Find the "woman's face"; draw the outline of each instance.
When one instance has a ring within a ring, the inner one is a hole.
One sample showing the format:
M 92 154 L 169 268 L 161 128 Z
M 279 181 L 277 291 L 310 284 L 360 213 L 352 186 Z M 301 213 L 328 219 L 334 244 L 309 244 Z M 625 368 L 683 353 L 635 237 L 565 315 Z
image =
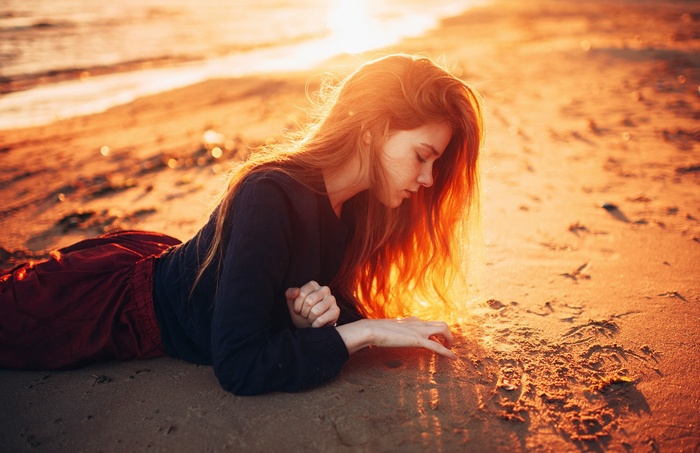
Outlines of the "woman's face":
M 381 163 L 386 176 L 386 189 L 379 197 L 381 202 L 387 206 L 393 208 L 398 207 L 404 199 L 410 198 L 422 187 L 430 187 L 433 183 L 433 166 L 436 160 L 441 157 L 450 141 L 452 134 L 452 127 L 445 123 L 430 123 L 414 129 L 394 131 L 390 133 L 380 153 Z

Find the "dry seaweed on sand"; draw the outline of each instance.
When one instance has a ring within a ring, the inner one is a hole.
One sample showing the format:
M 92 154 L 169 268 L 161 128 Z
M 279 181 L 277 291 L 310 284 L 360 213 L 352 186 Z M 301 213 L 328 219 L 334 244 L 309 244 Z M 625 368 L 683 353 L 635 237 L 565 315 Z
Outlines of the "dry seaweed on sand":
M 695 173 L 700 172 L 700 165 L 693 165 L 689 166 L 676 168 L 676 172 L 679 174 Z
M 618 375 L 613 377 L 607 377 L 603 379 L 599 382 L 589 387 L 589 390 L 598 392 L 603 393 L 610 393 L 615 391 L 625 386 L 632 385 L 635 383 L 633 379 L 627 376 L 622 375 Z

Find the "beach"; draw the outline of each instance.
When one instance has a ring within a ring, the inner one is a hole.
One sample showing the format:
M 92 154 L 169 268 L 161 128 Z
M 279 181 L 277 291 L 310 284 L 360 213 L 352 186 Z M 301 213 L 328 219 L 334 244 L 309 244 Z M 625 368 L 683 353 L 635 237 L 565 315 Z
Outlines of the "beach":
M 5 269 L 92 236 L 117 229 L 154 230 L 187 240 L 204 224 L 225 182 L 225 170 L 261 144 L 279 139 L 305 121 L 311 96 L 326 72 L 346 75 L 367 59 L 393 52 L 419 53 L 443 60 L 484 95 L 486 136 L 481 163 L 483 244 L 473 244 L 476 261 L 465 323 L 455 327 L 457 362 L 423 351 L 371 348 L 354 354 L 334 382 L 301 393 L 238 397 L 221 390 L 212 369 L 169 358 L 96 364 L 69 371 L 32 372 L 0 370 L 0 451 L 376 451 L 511 452 L 612 451 L 617 452 L 700 451 L 700 145 L 700 3 L 680 1 L 497 0 L 443 21 L 437 29 L 376 51 L 332 57 L 312 69 L 213 79 L 135 100 L 94 115 L 74 117 L 41 126 L 0 131 L 0 230 L 0 268 Z

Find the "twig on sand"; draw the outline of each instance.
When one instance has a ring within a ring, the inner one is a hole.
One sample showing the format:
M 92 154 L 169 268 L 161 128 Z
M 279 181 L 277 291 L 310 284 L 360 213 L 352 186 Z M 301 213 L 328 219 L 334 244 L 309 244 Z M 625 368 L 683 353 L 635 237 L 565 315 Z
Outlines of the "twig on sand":
M 586 280 L 591 278 L 591 276 L 585 272 L 591 265 L 591 262 L 586 262 L 575 270 L 575 271 L 559 274 L 567 278 L 571 278 L 572 280 L 577 281 L 580 279 L 586 279 Z
M 676 291 L 669 291 L 669 292 L 658 294 L 659 297 L 672 297 L 679 298 L 685 302 L 689 301 L 686 298 Z

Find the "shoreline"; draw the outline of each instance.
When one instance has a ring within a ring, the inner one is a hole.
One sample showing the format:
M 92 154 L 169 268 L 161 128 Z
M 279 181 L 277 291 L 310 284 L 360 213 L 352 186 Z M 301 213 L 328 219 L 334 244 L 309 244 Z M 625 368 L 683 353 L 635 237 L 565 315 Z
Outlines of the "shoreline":
M 305 36 L 276 45 L 265 43 L 209 58 L 163 56 L 154 58 L 120 62 L 109 66 L 98 66 L 46 71 L 42 73 L 0 77 L 0 130 L 44 126 L 63 119 L 99 113 L 116 106 L 123 105 L 145 96 L 155 95 L 214 79 L 245 77 L 259 77 L 271 73 L 285 71 L 312 71 L 326 61 L 359 54 L 399 43 L 402 39 L 421 36 L 439 27 L 440 22 L 449 18 L 444 11 L 435 18 L 435 24 L 430 20 L 412 28 L 410 32 L 400 31 L 392 21 L 380 24 L 383 30 L 366 30 L 375 38 L 354 41 L 345 33 L 329 30 L 327 35 Z M 477 2 L 460 12 L 450 11 L 453 16 L 468 14 L 470 10 L 491 0 L 471 0 Z M 413 16 L 397 19 L 403 22 Z
M 225 168 L 262 142 L 281 139 L 281 131 L 304 122 L 307 84 L 311 93 L 325 71 L 343 75 L 381 52 L 423 53 L 445 62 L 484 94 L 487 135 L 482 161 L 484 256 L 476 296 L 456 337 L 455 351 L 461 359 L 453 363 L 419 351 L 372 348 L 353 355 L 337 380 L 304 393 L 238 397 L 221 390 L 210 367 L 196 366 L 174 359 L 102 363 L 70 371 L 31 372 L 0 370 L 0 400 L 10 409 L 0 414 L 0 451 L 140 450 L 349 451 L 692 451 L 700 449 L 700 390 L 693 384 L 700 376 L 700 285 L 697 280 L 700 257 L 700 143 L 698 128 L 700 69 L 700 5 L 681 1 L 668 2 L 543 0 L 528 2 L 500 0 L 443 22 L 440 28 L 377 52 L 334 58 L 311 70 L 212 80 L 147 97 L 99 113 L 39 127 L 3 131 L 0 137 L 0 190 L 6 202 L 0 207 L 0 268 L 115 228 L 155 230 L 188 240 L 203 224 L 223 183 Z M 215 141 L 224 153 L 216 159 L 209 150 Z

